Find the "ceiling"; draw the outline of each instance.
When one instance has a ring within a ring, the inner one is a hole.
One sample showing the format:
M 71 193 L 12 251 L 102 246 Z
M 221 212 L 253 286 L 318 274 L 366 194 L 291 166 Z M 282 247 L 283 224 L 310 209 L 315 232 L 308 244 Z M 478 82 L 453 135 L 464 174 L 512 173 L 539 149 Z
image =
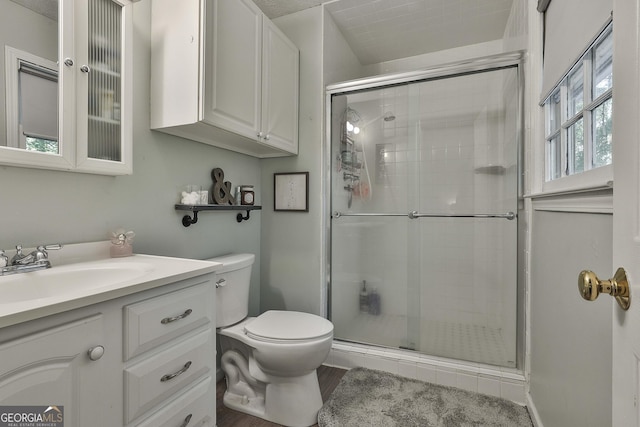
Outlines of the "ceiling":
M 513 0 L 327 0 L 253 0 L 267 16 L 272 19 L 326 3 L 325 7 L 331 14 L 343 35 L 362 64 L 366 65 L 489 41 L 502 39 L 513 1 Z
M 366 65 L 489 41 L 502 39 L 509 15 L 514 0 L 285 0 L 253 0 L 267 16 L 272 19 L 327 3 L 325 8 L 332 16 L 343 35 L 362 64 Z M 11 0 L 53 19 L 57 19 L 57 0 Z
M 11 0 L 18 4 L 32 10 L 53 20 L 57 22 L 58 14 L 58 0 Z

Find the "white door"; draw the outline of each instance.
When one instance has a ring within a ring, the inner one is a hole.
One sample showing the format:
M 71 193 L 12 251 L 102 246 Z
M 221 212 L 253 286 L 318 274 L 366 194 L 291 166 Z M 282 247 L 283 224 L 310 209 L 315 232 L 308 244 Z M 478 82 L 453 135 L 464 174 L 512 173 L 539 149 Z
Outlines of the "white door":
M 612 401 L 613 427 L 640 426 L 638 401 L 640 370 L 640 184 L 639 180 L 640 162 L 640 103 L 639 30 L 640 0 L 614 0 L 614 84 L 613 95 L 614 183 L 613 248 L 613 268 L 623 267 L 626 271 L 631 288 L 631 305 L 628 311 L 623 311 L 615 304 L 613 318 Z

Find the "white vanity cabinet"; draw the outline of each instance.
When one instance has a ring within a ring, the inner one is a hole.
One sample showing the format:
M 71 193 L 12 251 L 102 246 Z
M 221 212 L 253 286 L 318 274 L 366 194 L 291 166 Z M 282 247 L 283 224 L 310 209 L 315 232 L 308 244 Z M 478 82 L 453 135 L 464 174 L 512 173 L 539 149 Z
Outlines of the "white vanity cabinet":
M 119 403 L 114 395 L 109 392 L 109 385 L 104 383 L 105 371 L 115 370 L 108 360 L 101 360 L 100 348 L 111 348 L 104 333 L 104 318 L 100 313 L 34 332 L 20 325 L 13 328 L 31 332 L 0 344 L 0 406 L 55 406 L 62 410 L 64 423 L 66 427 L 97 425 L 104 420 L 114 419 L 109 413 L 110 406 Z M 1 338 L 5 331 L 0 330 Z
M 174 425 L 215 425 L 215 406 L 209 398 L 215 399 L 215 324 L 213 291 L 210 280 L 206 280 L 192 286 L 129 305 L 124 307 L 124 357 L 126 361 L 124 372 L 125 421 L 134 425 L 163 425 L 167 416 L 175 417 L 182 422 Z M 153 421 L 145 420 L 140 424 L 136 421 L 146 415 L 155 415 Z M 158 418 L 157 411 L 153 408 L 164 408 L 162 418 Z M 182 390 L 194 391 L 190 397 L 183 396 Z M 166 409 L 167 404 L 171 404 L 172 408 L 169 414 Z
M 215 295 L 213 273 L 211 273 L 69 311 L 29 321 L 0 329 L 0 405 L 60 406 L 64 410 L 64 427 L 167 426 L 215 426 Z
M 179 136 L 258 157 L 274 157 L 298 154 L 299 50 L 260 10 L 251 0 L 202 0 L 185 5 L 182 0 L 154 0 L 152 5 L 151 128 Z

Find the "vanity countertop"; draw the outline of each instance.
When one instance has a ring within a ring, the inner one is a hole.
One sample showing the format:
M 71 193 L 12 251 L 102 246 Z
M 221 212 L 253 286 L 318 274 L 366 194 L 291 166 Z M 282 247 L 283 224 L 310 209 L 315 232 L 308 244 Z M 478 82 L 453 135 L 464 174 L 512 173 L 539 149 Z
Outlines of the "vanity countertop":
M 136 254 L 130 257 L 116 258 L 94 258 L 64 263 L 56 265 L 51 256 L 53 267 L 49 269 L 0 277 L 0 328 L 94 304 L 214 272 L 222 267 L 221 263 L 206 261 L 150 255 Z

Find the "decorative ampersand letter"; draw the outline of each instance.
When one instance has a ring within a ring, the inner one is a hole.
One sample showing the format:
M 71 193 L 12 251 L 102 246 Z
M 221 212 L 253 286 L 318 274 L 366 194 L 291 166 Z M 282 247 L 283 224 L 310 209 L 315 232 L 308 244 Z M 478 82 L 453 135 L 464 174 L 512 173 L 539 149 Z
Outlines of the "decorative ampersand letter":
M 224 171 L 220 168 L 214 168 L 211 173 L 211 176 L 213 180 L 213 184 L 211 193 L 213 200 L 215 204 L 227 204 L 232 205 L 234 200 L 232 193 L 232 185 L 229 181 L 224 182 Z

